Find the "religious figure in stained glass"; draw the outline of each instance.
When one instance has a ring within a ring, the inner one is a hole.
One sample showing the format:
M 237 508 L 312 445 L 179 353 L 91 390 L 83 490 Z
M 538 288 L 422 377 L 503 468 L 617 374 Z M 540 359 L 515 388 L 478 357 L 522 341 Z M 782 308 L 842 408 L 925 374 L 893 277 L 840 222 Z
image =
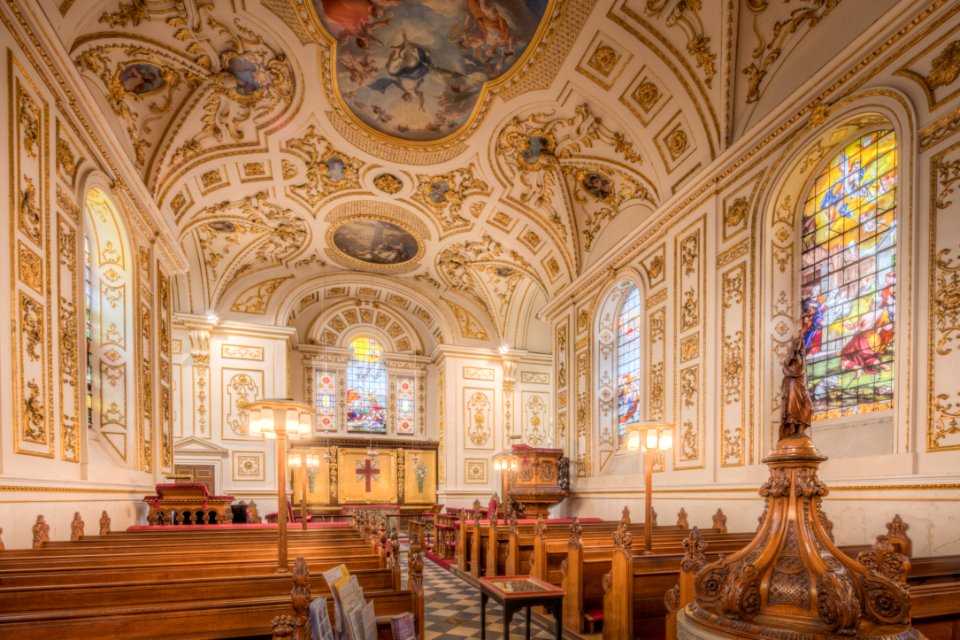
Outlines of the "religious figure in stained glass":
M 617 332 L 617 363 L 618 385 L 617 389 L 618 403 L 618 434 L 621 438 L 625 436 L 628 425 L 639 420 L 642 388 L 640 373 L 640 303 L 639 290 L 634 287 L 625 299 L 618 317 Z
M 376 341 L 366 337 L 356 337 L 350 344 L 352 354 L 347 370 L 347 389 L 346 393 L 347 415 L 347 430 L 351 432 L 380 433 L 387 433 L 386 419 L 387 375 L 382 346 Z
M 816 419 L 824 419 L 889 409 L 893 406 L 896 266 L 896 219 L 895 214 L 897 166 L 895 134 L 891 131 L 877 131 L 862 137 L 845 147 L 818 175 L 806 201 L 802 221 L 802 244 L 801 267 L 803 343 L 807 358 L 808 381 Z

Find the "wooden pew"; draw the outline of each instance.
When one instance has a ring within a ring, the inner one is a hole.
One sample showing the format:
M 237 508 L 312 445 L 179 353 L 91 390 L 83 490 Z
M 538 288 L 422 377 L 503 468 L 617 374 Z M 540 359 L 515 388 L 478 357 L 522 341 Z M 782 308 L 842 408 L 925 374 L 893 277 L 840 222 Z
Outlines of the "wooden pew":
M 15 639 L 60 637 L 79 638 L 160 638 L 243 637 L 268 633 L 270 619 L 289 608 L 289 577 L 276 575 L 276 530 L 266 536 L 248 531 L 240 536 L 163 533 L 168 545 L 142 550 L 139 560 L 129 557 L 129 540 L 138 536 L 118 536 L 116 548 L 107 540 L 83 541 L 20 553 L 0 552 L 0 637 Z M 291 536 L 291 550 L 304 550 L 320 570 L 347 560 L 352 573 L 356 573 L 381 614 L 410 611 L 411 595 L 398 591 L 400 572 L 395 553 L 387 554 L 385 569 L 381 558 L 354 532 L 351 539 L 359 553 L 344 558 L 341 541 L 318 543 L 305 536 Z M 177 548 L 181 562 L 171 562 L 170 547 Z M 325 584 L 316 583 L 315 590 L 326 592 Z M 125 563 L 116 562 L 116 550 Z

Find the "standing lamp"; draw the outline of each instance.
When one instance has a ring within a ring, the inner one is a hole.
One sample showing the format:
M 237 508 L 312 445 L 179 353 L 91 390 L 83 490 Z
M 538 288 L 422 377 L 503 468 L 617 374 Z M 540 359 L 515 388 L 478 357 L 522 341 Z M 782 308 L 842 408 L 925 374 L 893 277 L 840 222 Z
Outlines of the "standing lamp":
M 303 471 L 300 478 L 300 505 L 302 529 L 307 530 L 308 517 L 306 508 L 307 478 L 310 469 L 317 469 L 320 465 L 320 454 L 309 453 L 305 450 L 299 451 L 291 451 L 288 456 L 288 465 L 292 468 L 301 468 Z
M 631 451 L 642 449 L 644 453 L 645 463 L 645 505 L 644 528 L 644 555 L 652 554 L 653 509 L 652 504 L 652 479 L 654 460 L 653 450 L 668 451 L 672 446 L 672 425 L 663 423 L 647 423 L 634 425 L 628 428 L 627 439 L 627 449 Z
M 311 433 L 311 419 L 313 411 L 309 405 L 289 399 L 266 399 L 250 404 L 250 435 L 263 435 L 265 439 L 277 439 L 278 517 L 278 573 L 289 572 L 288 555 L 287 524 L 288 506 L 286 492 L 287 447 L 289 442 L 309 437 Z

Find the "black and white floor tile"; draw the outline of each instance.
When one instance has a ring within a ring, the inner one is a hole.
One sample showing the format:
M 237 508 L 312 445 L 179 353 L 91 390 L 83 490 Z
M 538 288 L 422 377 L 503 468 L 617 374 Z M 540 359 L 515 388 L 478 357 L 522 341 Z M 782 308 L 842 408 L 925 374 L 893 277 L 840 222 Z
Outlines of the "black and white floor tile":
M 425 640 L 459 640 L 480 638 L 480 590 L 424 557 Z M 485 637 L 489 640 L 502 640 L 502 607 L 491 600 L 487 605 L 486 618 L 487 628 Z M 520 640 L 525 637 L 526 617 L 524 611 L 514 614 L 509 637 Z M 531 639 L 546 640 L 554 638 L 553 634 L 538 626 L 535 619 L 531 626 Z

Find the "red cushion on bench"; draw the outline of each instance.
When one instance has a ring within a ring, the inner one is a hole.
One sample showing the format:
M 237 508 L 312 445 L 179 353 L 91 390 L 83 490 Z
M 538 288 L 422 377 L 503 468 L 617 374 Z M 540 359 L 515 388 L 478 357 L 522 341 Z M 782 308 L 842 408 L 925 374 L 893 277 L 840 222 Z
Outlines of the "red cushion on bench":
M 585 612 L 584 615 L 587 620 L 591 622 L 601 622 L 604 616 L 603 613 L 603 609 L 594 609 Z

